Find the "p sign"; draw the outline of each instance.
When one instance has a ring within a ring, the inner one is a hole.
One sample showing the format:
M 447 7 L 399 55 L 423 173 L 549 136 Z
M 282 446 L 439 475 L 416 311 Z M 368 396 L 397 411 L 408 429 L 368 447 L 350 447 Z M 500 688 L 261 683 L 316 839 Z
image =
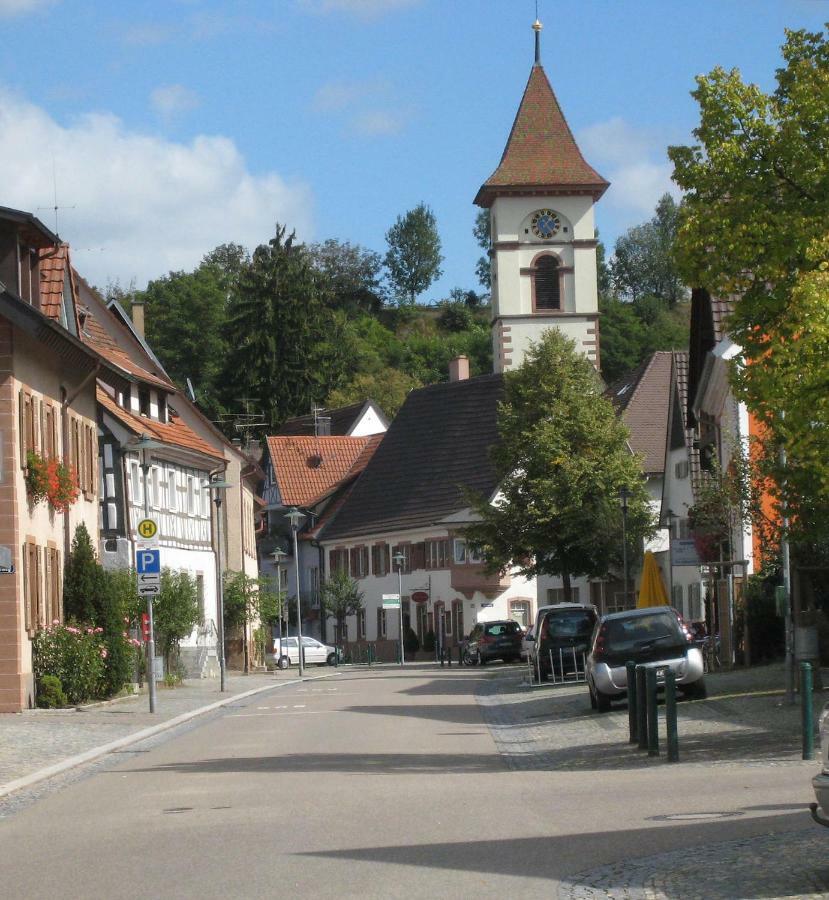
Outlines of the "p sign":
M 139 575 L 146 574 L 160 574 L 160 550 L 156 548 L 150 548 L 148 549 L 140 549 L 136 550 L 136 570 Z

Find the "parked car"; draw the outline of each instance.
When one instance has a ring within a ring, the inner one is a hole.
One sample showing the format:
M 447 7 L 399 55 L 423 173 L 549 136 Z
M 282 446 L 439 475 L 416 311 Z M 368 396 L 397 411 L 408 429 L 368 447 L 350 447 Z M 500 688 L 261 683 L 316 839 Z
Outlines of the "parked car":
M 586 678 L 592 707 L 601 711 L 609 710 L 612 701 L 625 697 L 627 692 L 626 662 L 631 661 L 657 670 L 658 685 L 664 685 L 664 671 L 670 668 L 675 673 L 677 684 L 685 697 L 700 699 L 706 697 L 703 656 L 681 625 L 681 618 L 672 607 L 664 606 L 630 610 L 608 614 L 598 620 L 591 641 L 586 663 Z
M 338 652 L 335 647 L 324 644 L 313 638 L 303 635 L 302 640 L 304 664 L 335 665 L 338 660 Z M 279 669 L 285 669 L 292 665 L 297 665 L 299 661 L 298 645 L 297 636 L 274 639 L 274 655 Z
M 829 827 L 829 703 L 827 703 L 819 719 L 819 725 L 822 769 L 821 773 L 815 776 L 812 781 L 817 802 L 810 805 L 811 812 L 815 821 L 824 826 Z
M 589 604 L 561 603 L 546 608 L 537 618 L 538 630 L 534 641 L 533 666 L 543 681 L 553 673 L 558 677 L 584 673 L 585 657 L 598 616 L 595 606 Z
M 473 628 L 466 641 L 464 653 L 467 664 L 478 664 L 483 665 L 494 659 L 502 659 L 505 663 L 514 662 L 520 658 L 522 647 L 523 631 L 519 624 L 512 620 L 500 620 L 491 622 L 480 623 Z

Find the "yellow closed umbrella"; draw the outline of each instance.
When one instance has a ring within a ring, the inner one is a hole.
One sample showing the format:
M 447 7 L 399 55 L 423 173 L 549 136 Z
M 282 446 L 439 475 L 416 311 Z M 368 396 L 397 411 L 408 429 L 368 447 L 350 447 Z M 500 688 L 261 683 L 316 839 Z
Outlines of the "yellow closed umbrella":
M 660 570 L 652 551 L 645 551 L 640 589 L 636 608 L 642 608 L 669 605 L 669 601 Z

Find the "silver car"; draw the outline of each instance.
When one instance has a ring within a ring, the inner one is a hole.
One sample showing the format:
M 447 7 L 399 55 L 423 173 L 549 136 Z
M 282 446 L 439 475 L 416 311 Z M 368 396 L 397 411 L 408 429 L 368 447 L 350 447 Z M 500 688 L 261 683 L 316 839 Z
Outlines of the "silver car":
M 668 669 L 673 671 L 684 696 L 699 699 L 706 697 L 703 656 L 699 649 L 693 645 L 678 613 L 672 607 L 664 606 L 624 611 L 605 615 L 598 621 L 592 637 L 586 663 L 586 677 L 592 707 L 602 712 L 609 710 L 612 701 L 623 698 L 627 691 L 627 676 L 626 663 L 630 661 L 657 670 L 659 685 L 664 684 L 663 672 Z
M 822 770 L 820 774 L 816 775 L 812 781 L 817 802 L 810 806 L 813 818 L 820 824 L 829 827 L 829 703 L 824 708 L 819 720 Z

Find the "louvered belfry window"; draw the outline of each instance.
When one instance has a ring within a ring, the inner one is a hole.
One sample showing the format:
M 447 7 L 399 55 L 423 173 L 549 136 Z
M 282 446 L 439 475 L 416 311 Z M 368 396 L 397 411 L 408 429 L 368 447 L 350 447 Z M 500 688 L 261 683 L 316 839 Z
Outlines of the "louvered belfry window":
M 534 273 L 535 295 L 535 309 L 540 310 L 557 310 L 561 309 L 560 298 L 559 267 L 558 262 L 553 256 L 546 255 L 537 260 Z

